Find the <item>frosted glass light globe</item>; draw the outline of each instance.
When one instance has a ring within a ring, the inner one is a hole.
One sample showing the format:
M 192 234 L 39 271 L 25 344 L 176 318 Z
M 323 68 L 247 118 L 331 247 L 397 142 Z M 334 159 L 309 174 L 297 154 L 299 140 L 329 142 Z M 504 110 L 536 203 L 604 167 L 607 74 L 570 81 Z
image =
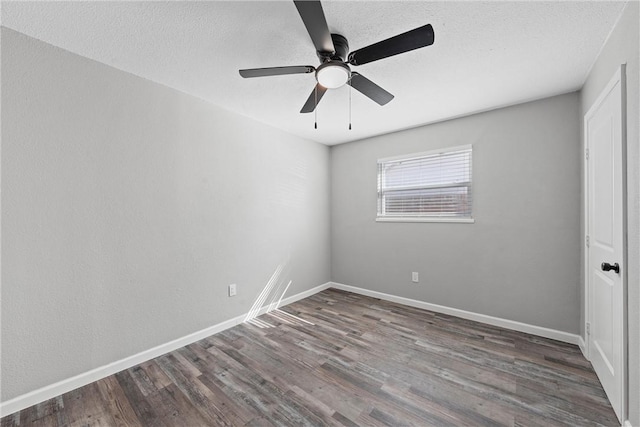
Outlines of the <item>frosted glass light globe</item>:
M 328 62 L 319 66 L 316 72 L 316 78 L 319 84 L 324 87 L 330 89 L 338 88 L 346 84 L 350 77 L 350 70 L 348 66 L 340 62 Z

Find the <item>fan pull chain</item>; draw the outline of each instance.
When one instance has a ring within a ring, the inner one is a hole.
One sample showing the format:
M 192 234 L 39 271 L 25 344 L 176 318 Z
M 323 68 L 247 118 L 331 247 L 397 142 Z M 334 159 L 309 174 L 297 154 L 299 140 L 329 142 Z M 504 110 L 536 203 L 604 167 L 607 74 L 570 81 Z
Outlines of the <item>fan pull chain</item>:
M 318 105 L 317 98 L 317 84 L 314 89 L 314 100 L 315 104 L 314 111 L 314 129 L 317 129 L 317 103 Z
M 352 121 L 351 117 L 352 113 L 351 102 L 352 86 L 350 84 L 349 87 L 349 125 L 348 129 L 351 130 L 352 128 L 352 126 L 351 121 Z

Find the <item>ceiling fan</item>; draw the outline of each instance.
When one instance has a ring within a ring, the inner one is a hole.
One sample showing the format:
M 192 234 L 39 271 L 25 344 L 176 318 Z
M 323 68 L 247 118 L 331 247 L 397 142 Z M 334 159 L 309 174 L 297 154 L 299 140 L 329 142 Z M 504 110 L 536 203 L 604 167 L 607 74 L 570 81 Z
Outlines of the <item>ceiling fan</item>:
M 330 33 L 320 0 L 294 0 L 295 5 L 304 23 L 314 45 L 321 63 L 317 68 L 310 65 L 261 68 L 239 70 L 241 77 L 248 78 L 292 74 L 306 74 L 315 72 L 317 84 L 300 112 L 305 113 L 313 112 L 320 100 L 328 89 L 335 89 L 347 84 L 363 94 L 380 105 L 384 105 L 393 99 L 393 95 L 357 72 L 352 72 L 350 66 L 357 66 L 434 44 L 434 34 L 432 26 L 428 24 L 349 53 L 349 47 L 347 39 L 343 35 Z

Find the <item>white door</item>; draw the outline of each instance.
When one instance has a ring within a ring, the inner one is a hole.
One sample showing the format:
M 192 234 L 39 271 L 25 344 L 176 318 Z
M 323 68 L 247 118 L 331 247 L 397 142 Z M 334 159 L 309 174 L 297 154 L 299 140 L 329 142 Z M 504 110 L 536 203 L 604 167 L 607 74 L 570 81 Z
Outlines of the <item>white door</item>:
M 586 259 L 588 299 L 587 329 L 588 351 L 590 360 L 621 423 L 624 415 L 626 342 L 625 317 L 625 286 L 624 191 L 625 179 L 624 146 L 623 86 L 624 68 L 621 68 L 585 116 L 585 136 L 587 151 L 587 242 Z

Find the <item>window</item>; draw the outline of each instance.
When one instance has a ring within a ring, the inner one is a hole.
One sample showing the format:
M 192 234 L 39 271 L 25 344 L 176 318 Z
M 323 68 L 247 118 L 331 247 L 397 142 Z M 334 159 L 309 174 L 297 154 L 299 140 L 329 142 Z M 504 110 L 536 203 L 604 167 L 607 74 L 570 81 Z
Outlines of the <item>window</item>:
M 473 222 L 472 215 L 472 147 L 469 145 L 378 160 L 378 221 L 416 221 Z

